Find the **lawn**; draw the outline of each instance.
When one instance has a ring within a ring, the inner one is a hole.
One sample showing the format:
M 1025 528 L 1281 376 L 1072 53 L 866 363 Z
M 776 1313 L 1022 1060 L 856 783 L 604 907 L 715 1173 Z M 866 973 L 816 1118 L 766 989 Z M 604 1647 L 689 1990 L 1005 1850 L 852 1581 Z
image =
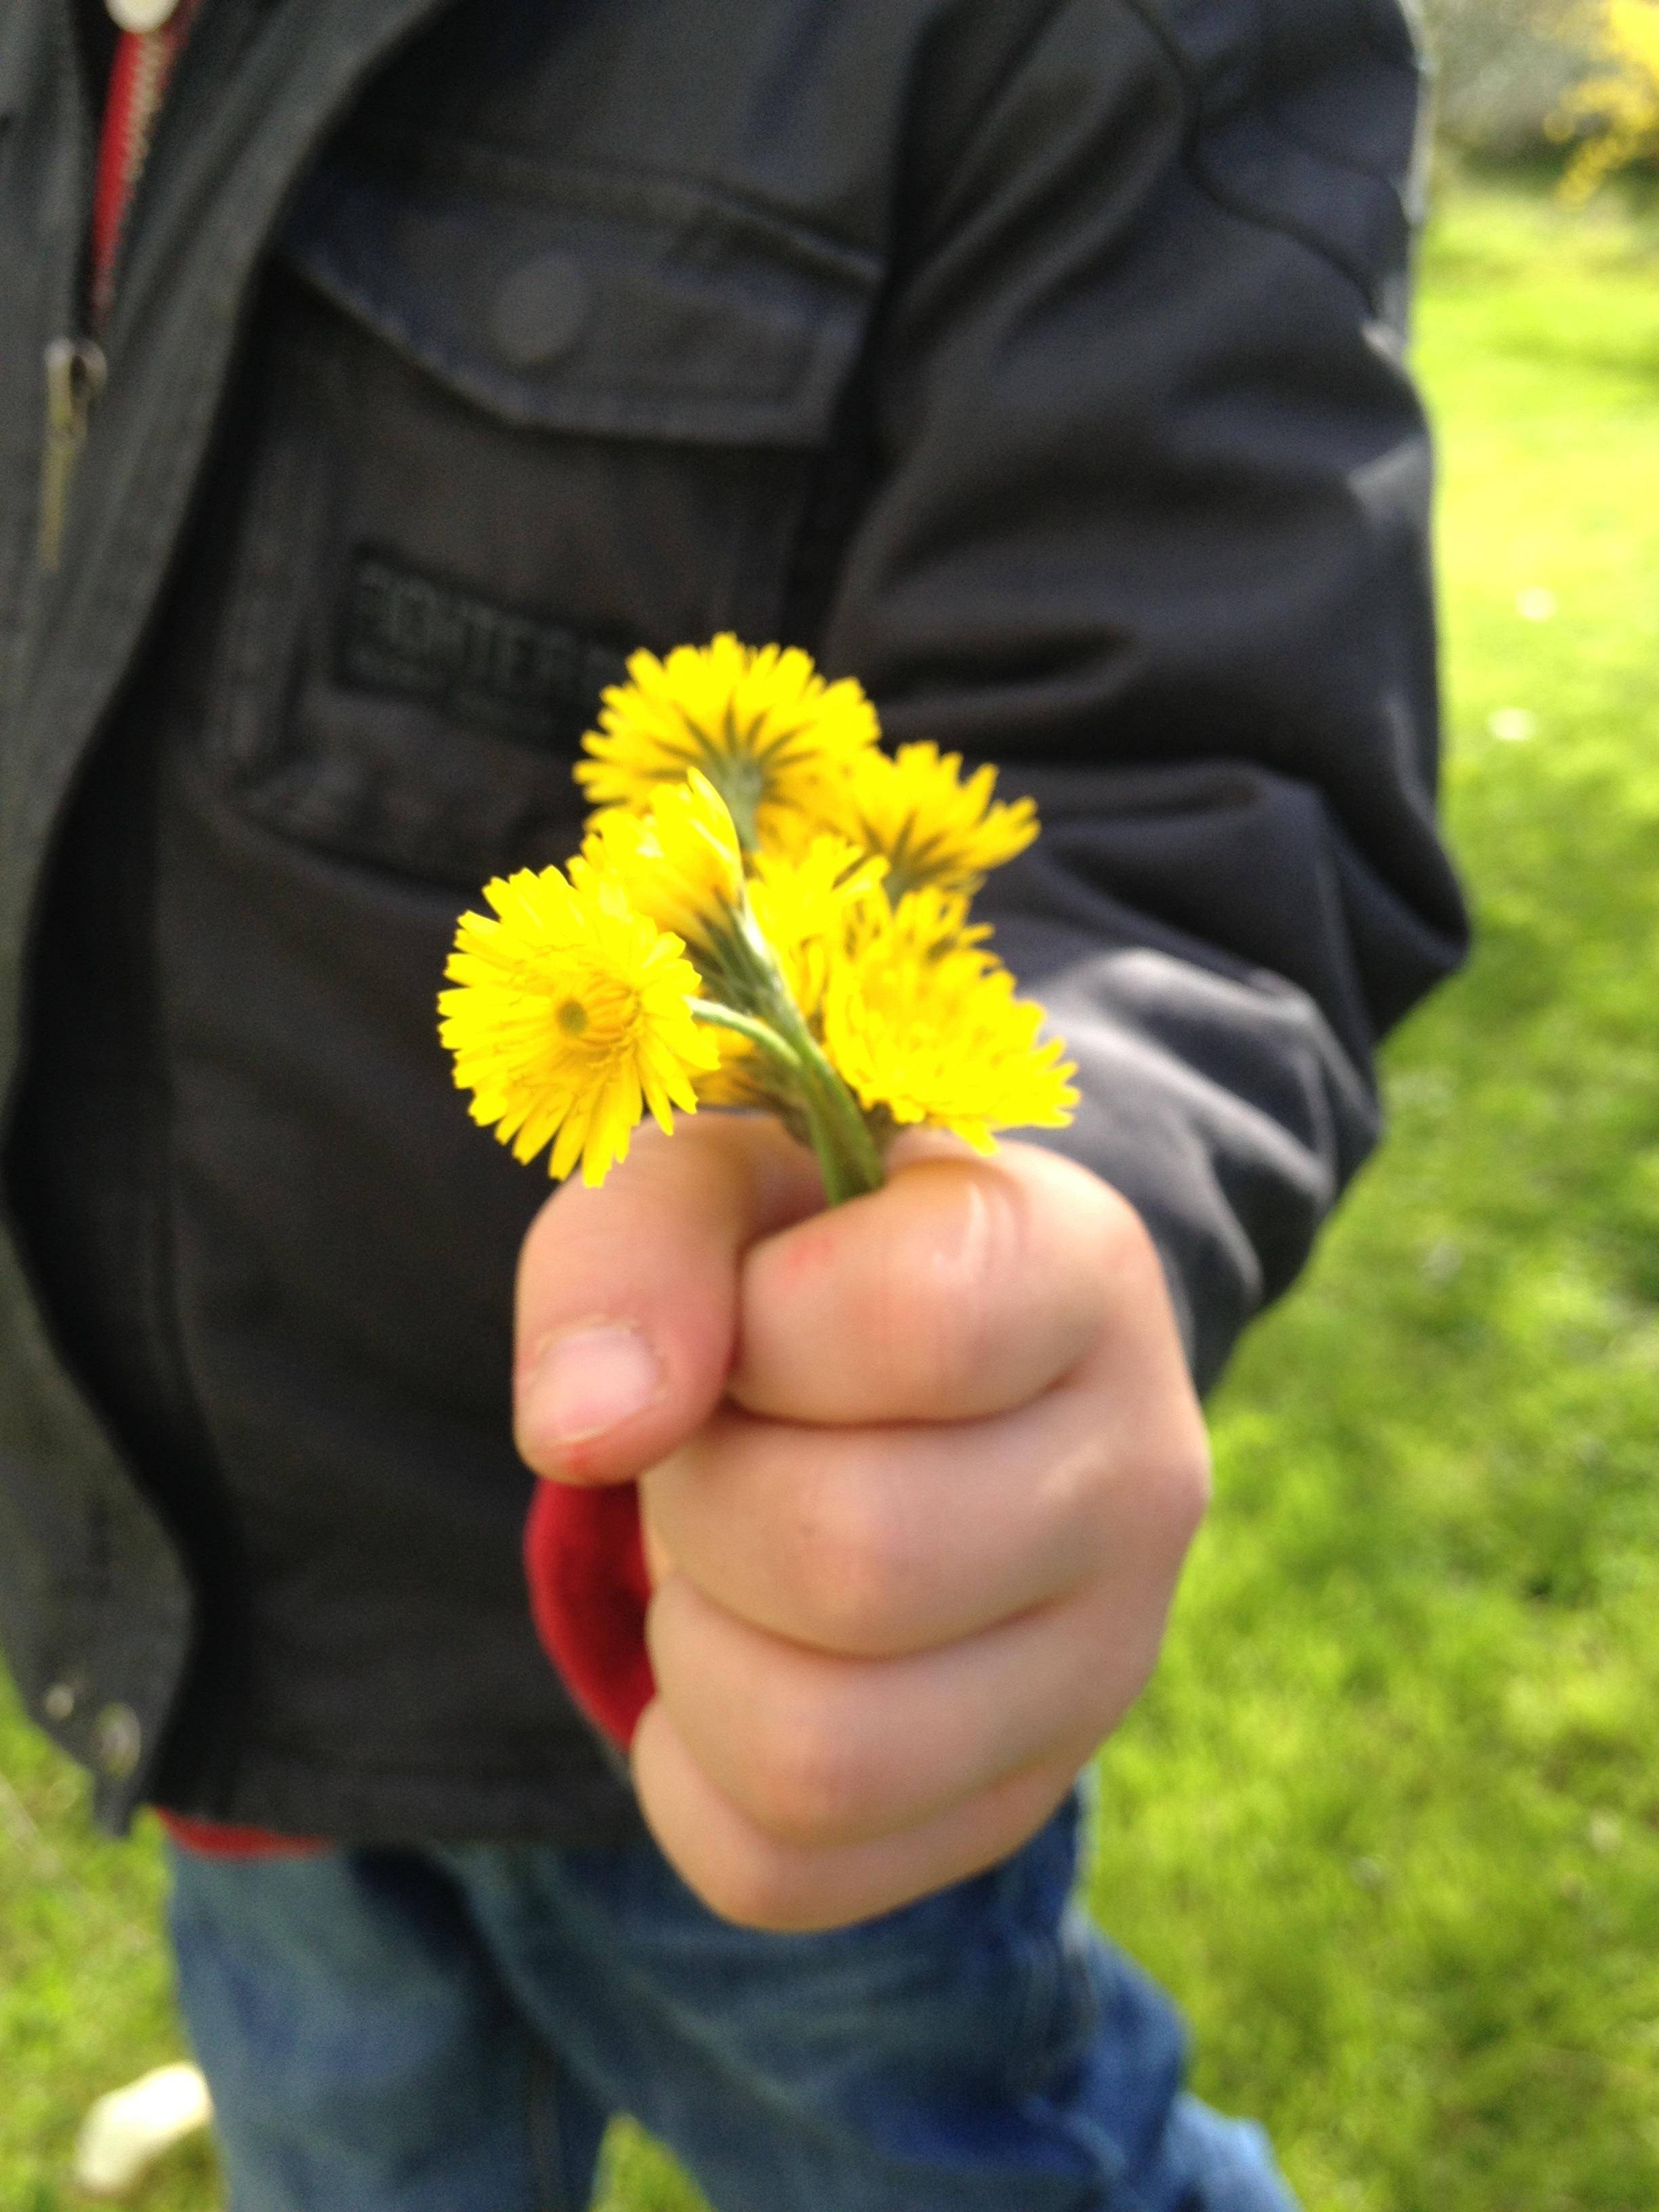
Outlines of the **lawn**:
M 1427 250 L 1419 357 L 1443 425 L 1453 832 L 1477 896 L 1482 945 L 1470 972 L 1412 1023 L 1388 1054 L 1393 1133 L 1295 1297 L 1255 1334 L 1215 1406 L 1219 1487 L 1156 1686 L 1104 1758 L 1091 1894 L 1103 1922 L 1179 1994 L 1194 2021 L 1200 2089 L 1269 2124 L 1311 2212 L 1638 2212 L 1659 2203 L 1659 1498 L 1652 1477 L 1659 1407 L 1659 221 L 1611 200 L 1570 217 L 1536 191 L 1469 179 L 1447 191 Z M 154 1838 L 118 1849 L 88 1832 L 78 1780 L 5 1709 L 0 1735 L 0 2207 L 55 2212 L 76 2117 L 92 2095 L 178 2051 L 157 1944 Z M 696 2201 L 648 2145 L 618 2142 L 605 2212 L 686 2212 Z M 179 2154 L 144 2197 L 145 2212 L 210 2212 L 216 2196 L 206 2153 Z

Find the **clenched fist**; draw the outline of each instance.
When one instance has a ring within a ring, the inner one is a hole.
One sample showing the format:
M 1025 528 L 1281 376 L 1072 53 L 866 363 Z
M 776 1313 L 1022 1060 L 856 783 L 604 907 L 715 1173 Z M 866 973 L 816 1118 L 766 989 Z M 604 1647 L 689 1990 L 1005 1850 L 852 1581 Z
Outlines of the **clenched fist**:
M 774 1930 L 823 1929 L 870 1917 L 977 1871 L 1013 1851 L 1056 1807 L 1092 1748 L 1120 1722 L 1152 1670 L 1179 1569 L 1208 1497 L 1206 1437 L 1156 1254 L 1135 1212 L 1091 1173 L 1041 1149 L 1011 1143 L 988 1161 L 921 1133 L 900 1140 L 886 1188 L 825 1213 L 813 1161 L 769 1119 L 702 1115 L 666 1139 L 649 1132 L 599 1191 L 567 1185 L 544 1206 L 525 1245 L 519 1285 L 516 1414 L 520 1449 L 538 1474 L 573 1484 L 638 1482 L 653 1589 L 646 1631 L 658 1688 L 634 1738 L 635 1778 L 645 1815 L 668 1858 L 715 1912 Z

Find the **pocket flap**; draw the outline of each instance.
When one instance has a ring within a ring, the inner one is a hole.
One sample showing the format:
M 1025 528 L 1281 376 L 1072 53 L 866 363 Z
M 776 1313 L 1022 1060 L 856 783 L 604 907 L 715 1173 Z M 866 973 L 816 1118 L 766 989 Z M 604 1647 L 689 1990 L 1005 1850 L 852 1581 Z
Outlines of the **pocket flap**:
M 393 159 L 379 135 L 356 134 L 313 176 L 285 231 L 283 252 L 309 282 L 456 392 L 520 426 L 592 434 L 805 448 L 823 441 L 858 349 L 880 271 L 872 258 L 751 207 L 676 181 L 561 167 L 453 143 Z

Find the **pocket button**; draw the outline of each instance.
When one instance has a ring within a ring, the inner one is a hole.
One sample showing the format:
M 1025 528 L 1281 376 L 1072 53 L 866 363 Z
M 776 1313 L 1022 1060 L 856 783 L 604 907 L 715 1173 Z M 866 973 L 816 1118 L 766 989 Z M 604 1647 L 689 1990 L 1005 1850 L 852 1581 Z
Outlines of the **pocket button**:
M 76 1687 L 67 1681 L 58 1681 L 50 1686 L 45 1692 L 42 1700 L 42 1710 L 47 1720 L 60 1725 L 68 1722 L 74 1715 L 78 1700 Z
M 501 281 L 491 312 L 491 331 L 498 354 L 510 366 L 522 370 L 547 366 L 567 354 L 578 341 L 591 311 L 590 282 L 577 259 L 563 252 L 549 252 L 522 264 Z
M 143 1732 L 137 1714 L 125 1704 L 112 1704 L 99 1714 L 94 1727 L 93 1743 L 94 1758 L 102 1773 L 113 1779 L 123 1779 L 131 1775 L 138 1766 L 143 1749 Z

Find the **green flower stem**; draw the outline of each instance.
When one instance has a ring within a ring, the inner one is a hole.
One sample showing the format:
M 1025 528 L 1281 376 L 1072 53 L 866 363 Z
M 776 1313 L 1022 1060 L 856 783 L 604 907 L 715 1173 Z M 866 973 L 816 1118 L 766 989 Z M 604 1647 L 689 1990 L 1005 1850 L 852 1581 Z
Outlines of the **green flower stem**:
M 793 1035 L 787 1041 L 771 1024 L 709 1000 L 695 999 L 690 1003 L 694 1019 L 742 1035 L 787 1069 L 803 1109 L 831 1206 L 879 1188 L 884 1179 L 881 1161 L 855 1102 L 810 1033 L 792 1003 L 781 1007 Z
M 805 1074 L 796 1051 L 767 1023 L 713 1001 L 693 998 L 689 1004 L 695 1020 L 738 1033 L 781 1063 L 799 1083 Z
M 857 1102 L 813 1036 L 788 993 L 780 985 L 768 1012 L 776 1030 L 786 1036 L 798 1060 L 802 1101 L 825 1182 L 826 1194 L 831 1206 L 882 1188 L 885 1179 L 884 1165 Z
M 807 1110 L 830 1205 L 881 1188 L 885 1180 L 884 1167 L 855 1098 L 802 1024 L 803 1060 L 807 1074 Z
M 831 1206 L 882 1188 L 885 1176 L 882 1159 L 857 1102 L 811 1031 L 787 986 L 772 950 L 746 903 L 726 952 L 726 986 L 752 1011 L 742 1016 L 725 1006 L 702 1011 L 710 1002 L 694 1000 L 693 1011 L 698 1018 L 714 1018 L 752 1038 L 789 1068 Z

